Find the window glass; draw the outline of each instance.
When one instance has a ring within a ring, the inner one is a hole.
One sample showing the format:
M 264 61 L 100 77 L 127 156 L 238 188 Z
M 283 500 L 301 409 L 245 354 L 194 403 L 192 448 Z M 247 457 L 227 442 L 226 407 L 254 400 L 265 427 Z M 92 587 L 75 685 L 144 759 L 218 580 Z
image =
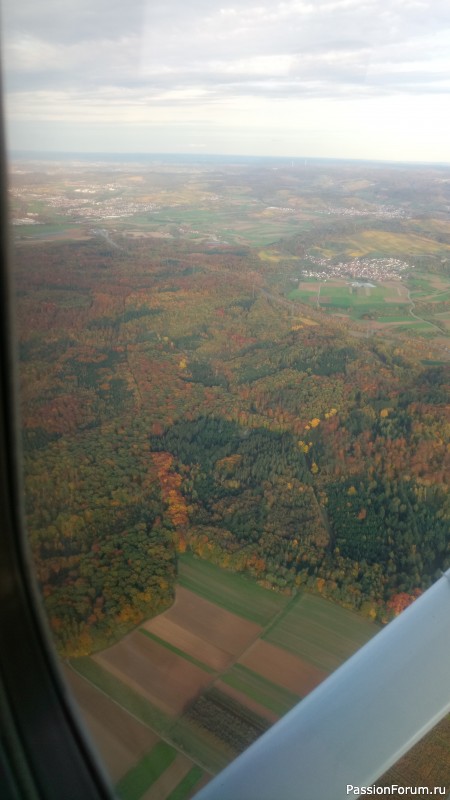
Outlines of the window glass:
M 4 5 L 5 94 L 28 538 L 48 619 L 65 675 L 122 798 L 188 798 L 429 587 L 449 564 L 450 157 L 447 130 L 449 11 L 446 3 L 360 2 L 206 3 L 22 2 Z M 385 780 L 437 787 L 448 774 L 448 721 Z

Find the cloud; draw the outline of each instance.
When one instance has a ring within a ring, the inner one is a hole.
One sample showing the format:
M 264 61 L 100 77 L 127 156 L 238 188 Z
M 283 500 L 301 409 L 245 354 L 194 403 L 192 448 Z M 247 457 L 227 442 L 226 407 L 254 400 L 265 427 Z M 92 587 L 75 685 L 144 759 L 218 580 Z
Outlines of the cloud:
M 119 120 L 122 113 L 127 120 L 155 122 L 179 116 L 214 119 L 215 108 L 240 109 L 243 98 L 250 104 L 265 101 L 268 114 L 277 114 L 280 104 L 314 98 L 325 100 L 347 99 L 357 101 L 379 97 L 443 95 L 450 91 L 450 4 L 445 0 L 286 0 L 275 2 L 263 0 L 155 0 L 76 0 L 19 0 L 6 0 L 4 15 L 4 44 L 9 113 L 16 120 L 92 119 Z

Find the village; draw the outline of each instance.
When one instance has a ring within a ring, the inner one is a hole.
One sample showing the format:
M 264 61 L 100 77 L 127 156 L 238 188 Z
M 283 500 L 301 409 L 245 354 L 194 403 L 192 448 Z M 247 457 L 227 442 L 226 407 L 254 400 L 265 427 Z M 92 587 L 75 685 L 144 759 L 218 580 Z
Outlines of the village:
M 379 219 L 389 219 L 408 218 L 404 210 L 391 205 L 382 204 L 378 206 L 367 208 L 343 207 L 327 206 L 322 213 L 335 216 L 356 217 L 373 217 Z
M 56 193 L 52 195 L 37 192 L 31 193 L 20 188 L 10 189 L 12 197 L 19 199 L 23 198 L 28 202 L 45 202 L 46 207 L 55 211 L 61 215 L 81 220 L 89 219 L 98 221 L 108 219 L 129 217 L 146 212 L 157 212 L 161 207 L 155 203 L 129 198 L 124 198 L 118 185 L 106 184 L 106 186 L 89 185 L 81 188 L 76 188 L 68 194 Z M 12 225 L 23 225 L 38 224 L 43 221 L 36 220 L 37 214 L 28 211 L 27 215 L 15 217 L 12 221 Z M 115 193 L 105 197 L 105 192 Z
M 301 274 L 303 279 L 308 278 L 319 279 L 325 282 L 329 279 L 341 279 L 350 277 L 354 279 L 363 279 L 369 281 L 378 281 L 394 279 L 399 280 L 406 276 L 408 270 L 414 269 L 414 266 L 395 258 L 358 258 L 345 262 L 341 261 L 337 263 L 325 258 L 320 258 L 307 254 L 306 259 L 314 265 L 323 269 L 304 269 Z

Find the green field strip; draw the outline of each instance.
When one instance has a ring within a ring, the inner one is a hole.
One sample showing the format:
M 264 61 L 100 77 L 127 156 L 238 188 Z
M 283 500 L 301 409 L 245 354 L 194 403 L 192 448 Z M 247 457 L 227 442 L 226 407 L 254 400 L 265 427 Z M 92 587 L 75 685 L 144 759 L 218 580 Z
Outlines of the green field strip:
M 180 718 L 173 725 L 170 731 L 170 739 L 177 748 L 202 766 L 208 773 L 215 774 L 224 768 L 236 755 L 205 730 L 201 728 L 185 718 Z
M 336 668 L 368 641 L 378 630 L 377 626 L 360 617 L 355 613 L 313 595 L 304 594 L 264 634 L 262 638 L 287 650 L 326 671 L 330 671 Z
M 265 640 L 283 649 L 325 671 L 330 672 L 337 668 L 346 658 L 335 654 L 332 648 L 326 648 L 316 644 L 310 640 L 308 636 L 300 636 L 298 632 L 293 633 L 285 629 L 278 629 L 272 632 L 270 636 L 263 636 Z
M 310 638 L 318 643 L 325 641 L 340 641 L 349 646 L 361 646 L 371 639 L 378 630 L 376 626 L 357 617 L 354 620 L 334 613 L 334 608 L 317 609 L 310 605 L 308 596 L 304 596 L 299 604 L 292 609 L 290 614 L 285 615 L 279 627 L 288 630 L 297 631 L 301 634 L 309 634 Z M 336 610 L 345 612 L 338 605 Z
M 447 302 L 450 298 L 450 290 L 444 290 L 446 291 L 436 292 L 435 296 L 430 296 L 428 300 L 424 300 L 424 302 L 430 303 Z
M 376 633 L 379 629 L 377 625 L 363 617 L 356 612 L 342 607 L 328 600 L 313 594 L 303 593 L 299 598 L 297 606 L 294 606 L 289 609 L 292 613 L 298 610 L 309 619 L 313 619 L 319 625 L 324 623 L 334 631 L 338 628 L 345 634 L 349 633 L 358 641 L 364 643 Z
M 122 800 L 139 800 L 142 796 L 155 782 L 170 765 L 175 759 L 177 755 L 177 751 L 165 742 L 160 741 L 156 744 L 149 753 L 142 758 L 135 767 L 128 771 L 124 777 L 120 780 L 116 787 L 116 791 Z
M 223 570 L 209 562 L 197 559 L 189 554 L 184 554 L 179 561 L 179 584 L 202 597 L 235 614 L 264 627 L 286 604 L 290 600 L 286 596 L 272 592 L 261 587 L 256 583 L 241 575 Z
M 172 652 L 188 661 L 199 668 L 210 674 L 216 674 L 216 671 L 194 657 L 188 654 L 174 645 L 161 638 L 144 628 L 139 628 L 139 632 Z
M 426 279 L 419 276 L 410 276 L 407 281 L 407 285 L 411 292 L 411 294 L 418 295 L 430 295 L 437 291 L 436 287 Z
M 424 330 L 428 331 L 430 327 L 434 327 L 434 323 L 420 320 L 414 321 L 414 318 L 412 318 L 411 321 L 404 325 L 398 326 L 397 329 L 400 332 L 408 332 L 408 330 L 414 329 L 415 331 L 420 330 Z
M 409 313 L 406 311 L 404 315 L 400 316 L 400 315 L 385 316 L 385 315 L 376 317 L 375 322 L 384 323 L 398 322 L 403 323 L 407 322 L 410 318 Z
M 313 289 L 309 290 L 305 289 L 306 290 L 294 290 L 288 293 L 287 298 L 293 300 L 298 300 L 302 301 L 309 300 L 313 298 L 317 299 L 317 289 Z
M 381 308 L 386 309 L 385 296 L 357 295 L 352 295 L 348 291 L 341 293 L 336 293 L 322 286 L 320 295 L 318 298 L 318 290 L 295 290 L 289 293 L 288 297 L 293 300 L 297 300 L 311 304 L 318 304 L 325 309 L 341 309 L 352 310 L 356 313 L 367 313 Z
M 370 298 L 364 297 L 356 299 L 349 297 L 336 298 L 332 297 L 327 300 L 321 296 L 319 300 L 321 306 L 333 308 L 348 308 L 360 312 L 368 312 L 379 309 L 381 307 L 385 309 L 386 305 L 383 299 L 375 299 L 371 302 Z
M 202 778 L 204 776 L 204 772 L 199 766 L 194 766 L 167 797 L 166 800 L 186 800 L 190 795 L 193 789 Z
M 241 692 L 262 705 L 276 714 L 282 716 L 301 700 L 300 696 L 276 684 L 243 665 L 239 664 L 235 664 L 221 679 L 224 683 Z
M 35 239 L 43 238 L 45 235 L 58 234 L 63 232 L 69 229 L 73 229 L 74 225 L 74 221 L 66 221 L 64 222 L 60 222 L 37 224 L 15 226 L 14 229 L 19 235 L 22 234 L 29 236 Z
M 121 681 L 88 657 L 81 658 L 73 659 L 69 662 L 74 670 L 84 677 L 127 711 L 157 733 L 165 734 L 173 720 L 136 691 Z
M 289 598 L 284 608 L 282 608 L 276 616 L 269 622 L 261 636 L 262 639 L 266 639 L 271 630 L 276 626 L 280 624 L 285 617 L 296 607 L 300 600 L 304 592 L 300 592 Z
M 356 651 L 360 645 L 353 643 L 348 643 L 345 647 L 340 637 L 335 637 L 333 642 L 324 635 L 315 637 L 312 631 L 314 626 L 310 625 L 308 630 L 302 632 L 296 629 L 288 628 L 276 629 L 266 640 L 283 648 L 322 669 L 329 672 L 335 669 Z

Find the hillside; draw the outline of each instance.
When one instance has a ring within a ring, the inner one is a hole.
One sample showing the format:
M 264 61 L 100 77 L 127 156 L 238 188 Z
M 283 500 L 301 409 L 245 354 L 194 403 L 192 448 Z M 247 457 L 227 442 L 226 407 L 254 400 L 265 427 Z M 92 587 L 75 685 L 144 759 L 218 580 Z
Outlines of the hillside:
M 247 573 L 263 585 L 288 593 L 302 586 L 384 622 L 420 593 L 450 561 L 448 540 L 450 455 L 449 372 L 441 340 L 365 335 L 359 324 L 310 304 L 286 299 L 278 254 L 246 244 L 217 245 L 187 238 L 130 237 L 121 232 L 87 231 L 84 238 L 19 239 L 15 248 L 28 530 L 52 628 L 64 655 L 81 655 L 104 646 L 172 602 L 177 552 L 188 550 L 224 567 Z

